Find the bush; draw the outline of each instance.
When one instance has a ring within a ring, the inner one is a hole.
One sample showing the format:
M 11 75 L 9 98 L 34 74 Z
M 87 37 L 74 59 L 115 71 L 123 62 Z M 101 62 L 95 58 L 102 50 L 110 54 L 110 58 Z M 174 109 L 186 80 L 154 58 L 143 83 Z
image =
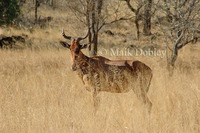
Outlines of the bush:
M 0 5 L 0 25 L 6 24 L 10 24 L 12 23 L 14 19 L 18 17 L 20 13 L 20 8 L 17 0 L 1 0 Z

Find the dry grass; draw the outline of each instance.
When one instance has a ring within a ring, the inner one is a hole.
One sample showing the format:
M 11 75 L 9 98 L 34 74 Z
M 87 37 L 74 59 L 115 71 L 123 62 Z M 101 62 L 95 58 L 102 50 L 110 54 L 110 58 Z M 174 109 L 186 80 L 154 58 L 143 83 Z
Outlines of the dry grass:
M 18 30 L 11 28 L 0 29 L 0 34 L 9 35 L 19 35 L 23 33 L 27 34 L 32 44 L 33 49 L 38 48 L 35 52 L 28 49 L 22 50 L 0 50 L 0 133 L 30 132 L 35 133 L 39 132 L 54 133 L 56 132 L 61 133 L 81 132 L 86 133 L 109 133 L 113 132 L 138 133 L 156 133 L 160 132 L 167 133 L 200 133 L 200 127 L 200 61 L 198 57 L 200 57 L 200 50 L 199 46 L 186 46 L 180 51 L 176 66 L 177 66 L 173 76 L 169 77 L 166 68 L 166 59 L 157 57 L 130 57 L 130 59 L 136 59 L 142 61 L 153 69 L 153 78 L 148 95 L 153 104 L 152 112 L 150 116 L 144 112 L 144 109 L 139 101 L 133 92 L 121 94 L 100 93 L 101 103 L 98 111 L 95 116 L 91 93 L 85 90 L 81 81 L 75 73 L 70 70 L 70 64 L 69 51 L 58 48 L 58 41 L 62 39 L 61 31 L 64 26 L 67 34 L 74 36 L 81 36 L 86 33 L 86 29 L 76 18 L 72 13 L 62 9 L 48 9 L 40 7 L 38 13 L 43 17 L 52 16 L 53 20 L 48 28 L 44 29 L 40 29 L 36 28 L 31 31 L 22 30 Z M 127 21 L 104 27 L 99 34 L 99 38 L 100 48 L 109 48 L 113 45 L 121 48 L 127 45 L 132 44 L 142 47 L 148 45 L 152 45 L 149 38 L 142 38 L 138 41 L 134 39 L 135 34 L 133 22 Z M 34 18 L 33 10 L 27 5 L 23 12 L 29 12 L 26 17 Z M 154 43 L 162 47 L 166 46 L 160 36 Z M 115 33 L 114 38 L 102 32 L 108 29 Z M 154 33 L 158 30 L 153 27 Z
M 131 132 L 129 133 L 138 132 L 144 133 L 147 132 L 153 133 L 160 132 L 186 132 L 184 133 L 200 132 L 200 85 L 199 70 L 192 65 L 189 74 L 181 69 L 177 69 L 173 77 L 169 78 L 165 68 L 162 64 L 165 64 L 165 59 L 156 58 L 139 58 L 148 64 L 153 70 L 154 75 L 148 96 L 152 99 L 153 107 L 151 117 L 144 113 L 144 109 L 133 92 L 122 94 L 100 93 L 101 101 L 100 107 L 96 115 L 93 114 L 94 109 L 91 94 L 84 89 L 81 81 L 70 69 L 69 53 L 65 50 L 31 51 L 27 50 L 21 51 L 6 51 L 2 50 L 0 53 L 1 56 L 0 67 L 0 132 L 4 133 L 19 132 L 53 132 L 100 132 Z

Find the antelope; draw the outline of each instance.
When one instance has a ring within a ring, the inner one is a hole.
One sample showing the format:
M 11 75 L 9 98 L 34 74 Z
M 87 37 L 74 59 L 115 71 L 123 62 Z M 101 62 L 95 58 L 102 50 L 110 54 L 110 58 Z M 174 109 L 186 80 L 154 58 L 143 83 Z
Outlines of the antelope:
M 64 41 L 60 41 L 60 43 L 63 47 L 70 48 L 72 65 L 71 66 L 72 71 L 76 71 L 78 75 L 82 81 L 86 90 L 92 92 L 94 104 L 95 108 L 98 107 L 99 100 L 98 96 L 99 92 L 121 93 L 125 93 L 131 90 L 136 94 L 137 98 L 141 101 L 150 114 L 152 104 L 147 95 L 151 81 L 152 77 L 152 71 L 150 67 L 139 61 L 129 60 L 111 60 L 102 56 L 97 56 L 89 57 L 83 54 L 81 50 L 87 48 L 88 44 L 80 44 L 80 42 L 88 37 L 89 33 L 84 37 L 73 38 L 70 36 L 66 36 L 63 29 L 62 36 L 66 39 L 71 41 L 70 44 Z

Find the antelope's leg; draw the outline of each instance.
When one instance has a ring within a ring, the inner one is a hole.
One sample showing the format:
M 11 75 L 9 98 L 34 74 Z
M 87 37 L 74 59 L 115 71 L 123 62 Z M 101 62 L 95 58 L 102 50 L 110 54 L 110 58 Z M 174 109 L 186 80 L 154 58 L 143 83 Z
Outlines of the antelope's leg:
M 143 88 L 142 81 L 141 77 L 140 79 L 137 80 L 141 80 L 139 82 L 139 87 L 135 87 L 133 90 L 137 97 L 147 108 L 149 113 L 151 112 L 152 103 L 151 102 L 149 99 L 145 90 L 147 88 Z
M 94 91 L 93 94 L 93 99 L 95 111 L 96 112 L 99 106 L 100 100 L 99 96 L 98 95 L 99 92 L 98 91 Z
M 84 86 L 88 91 L 92 92 L 92 96 L 95 110 L 95 114 L 97 110 L 99 105 L 100 99 L 98 95 L 99 91 L 99 84 L 98 79 L 96 75 L 95 76 L 93 80 L 91 80 L 89 74 L 85 74 L 83 77 L 83 80 Z
M 91 91 L 90 88 L 91 88 L 90 84 L 91 84 L 89 79 L 89 75 L 87 74 L 86 73 L 83 77 L 83 80 L 82 78 L 84 86 L 86 90 Z
M 101 87 L 99 74 L 97 73 L 94 74 L 93 84 L 94 82 L 93 96 L 95 110 L 97 110 L 97 109 L 99 105 L 100 99 L 98 95 L 99 92 Z
M 135 93 L 137 97 L 147 108 L 149 112 L 150 113 L 152 105 L 152 104 L 147 95 L 144 89 L 142 88 L 141 88 L 136 91 L 134 90 Z

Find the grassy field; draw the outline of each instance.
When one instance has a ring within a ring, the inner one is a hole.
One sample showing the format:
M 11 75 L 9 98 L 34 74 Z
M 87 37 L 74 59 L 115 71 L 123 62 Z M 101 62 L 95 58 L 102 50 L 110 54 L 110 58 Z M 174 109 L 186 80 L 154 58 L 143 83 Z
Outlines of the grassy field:
M 4 133 L 19 132 L 61 132 L 100 132 L 139 132 L 143 133 L 148 132 L 152 133 L 161 132 L 185 133 L 200 132 L 200 76 L 200 72 L 198 68 L 194 66 L 179 62 L 177 66 L 182 66 L 181 69 L 177 68 L 173 76 L 169 77 L 165 67 L 165 59 L 144 57 L 135 58 L 143 61 L 153 69 L 153 80 L 148 94 L 153 104 L 152 112 L 150 116 L 144 113 L 144 110 L 133 92 L 122 94 L 100 93 L 101 103 L 98 112 L 94 115 L 94 108 L 91 94 L 84 89 L 81 80 L 77 78 L 76 74 L 70 70 L 70 63 L 69 52 L 66 50 L 52 50 L 34 51 L 26 50 L 20 51 L 0 50 L 1 59 L 0 64 L 0 132 Z M 193 55 L 185 57 L 184 62 L 190 61 Z M 182 54 L 189 53 L 185 49 Z
M 85 90 L 82 82 L 75 73 L 70 70 L 71 64 L 69 51 L 61 48 L 58 44 L 59 40 L 64 40 L 61 35 L 62 28 L 65 28 L 66 34 L 74 36 L 84 36 L 87 32 L 85 27 L 78 20 L 74 14 L 63 7 L 54 9 L 40 6 L 38 10 L 38 14 L 43 17 L 52 16 L 53 19 L 46 28 L 40 29 L 38 26 L 27 30 L 10 27 L 0 28 L 0 34 L 11 36 L 24 34 L 28 35 L 27 43 L 31 43 L 31 48 L 7 50 L 0 49 L 0 133 L 21 133 L 25 132 L 32 133 L 159 133 L 200 133 L 200 75 L 200 47 L 199 43 L 186 46 L 180 50 L 173 76 L 170 77 L 167 68 L 166 57 L 163 58 L 151 56 L 113 57 L 106 56 L 113 59 L 125 59 L 140 60 L 149 66 L 153 71 L 153 79 L 149 90 L 148 95 L 153 105 L 151 115 L 146 114 L 140 102 L 132 91 L 122 94 L 116 94 L 104 92 L 100 93 L 101 102 L 98 111 L 94 114 L 93 102 L 91 93 Z M 104 27 L 99 34 L 99 49 L 103 48 L 107 49 L 115 47 L 122 48 L 126 48 L 131 45 L 143 47 L 148 46 L 159 46 L 158 48 L 164 50 L 165 44 L 163 37 L 159 35 L 156 40 L 151 41 L 150 37 L 146 37 L 142 36 L 140 40 L 136 40 L 134 25 L 133 21 L 127 21 L 118 23 Z M 28 13 L 24 15 L 29 18 L 34 18 L 34 8 L 29 5 L 25 5 L 23 11 Z M 159 32 L 155 25 L 152 25 L 152 33 Z M 104 32 L 109 29 L 115 34 L 111 36 Z M 87 51 L 82 51 L 88 55 Z M 16 44 L 20 46 L 25 44 Z

